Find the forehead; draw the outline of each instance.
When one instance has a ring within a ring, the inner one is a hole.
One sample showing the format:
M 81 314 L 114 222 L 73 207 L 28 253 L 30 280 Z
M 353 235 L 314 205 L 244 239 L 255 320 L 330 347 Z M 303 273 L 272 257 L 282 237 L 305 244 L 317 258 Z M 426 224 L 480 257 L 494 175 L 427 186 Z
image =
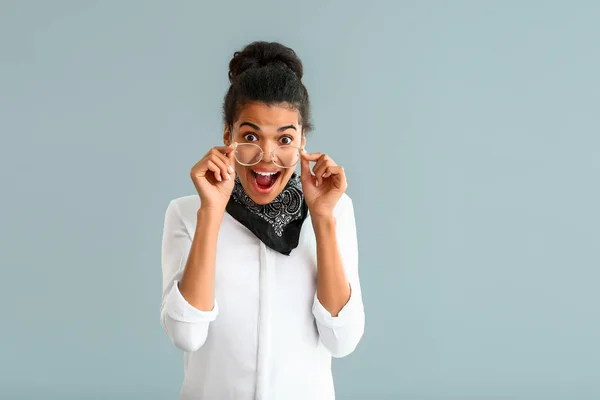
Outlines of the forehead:
M 235 128 L 239 128 L 240 124 L 244 122 L 248 122 L 260 127 L 263 130 L 276 130 L 282 126 L 293 125 L 299 128 L 299 112 L 294 108 L 290 107 L 286 104 L 282 105 L 268 105 L 261 103 L 249 103 L 241 109 L 237 119 L 234 123 Z

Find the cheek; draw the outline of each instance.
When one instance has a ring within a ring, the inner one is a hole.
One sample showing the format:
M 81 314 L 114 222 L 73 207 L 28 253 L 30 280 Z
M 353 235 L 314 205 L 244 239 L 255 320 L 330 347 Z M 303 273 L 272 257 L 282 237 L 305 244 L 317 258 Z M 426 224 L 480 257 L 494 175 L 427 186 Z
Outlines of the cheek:
M 287 183 L 289 179 L 292 175 L 294 173 L 294 169 L 292 168 L 288 168 L 290 169 L 285 169 L 283 173 L 283 177 L 282 184 L 287 184 Z
M 241 178 L 243 178 L 248 171 L 248 168 L 239 164 L 236 162 L 234 167 L 235 169 L 236 175 Z

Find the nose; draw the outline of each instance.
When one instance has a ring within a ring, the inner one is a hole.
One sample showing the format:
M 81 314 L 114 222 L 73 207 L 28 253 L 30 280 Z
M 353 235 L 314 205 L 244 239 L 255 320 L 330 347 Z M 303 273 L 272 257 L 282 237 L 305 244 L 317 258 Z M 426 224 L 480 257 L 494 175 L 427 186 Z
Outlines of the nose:
M 263 159 L 262 161 L 266 163 L 272 163 L 273 161 L 273 153 L 276 147 L 276 146 L 271 144 L 267 144 L 263 149 Z

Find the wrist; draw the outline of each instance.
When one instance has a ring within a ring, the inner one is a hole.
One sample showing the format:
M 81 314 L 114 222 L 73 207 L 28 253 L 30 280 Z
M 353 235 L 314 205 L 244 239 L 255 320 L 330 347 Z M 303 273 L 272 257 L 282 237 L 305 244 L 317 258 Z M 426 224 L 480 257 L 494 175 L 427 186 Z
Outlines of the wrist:
M 336 224 L 336 220 L 333 214 L 325 214 L 323 215 L 311 215 L 311 219 L 313 227 L 316 233 L 323 231 L 329 231 L 335 228 Z
M 201 206 L 197 212 L 197 217 L 198 221 L 202 220 L 208 222 L 220 222 L 223 217 L 225 212 L 224 208 L 213 207 L 205 206 Z

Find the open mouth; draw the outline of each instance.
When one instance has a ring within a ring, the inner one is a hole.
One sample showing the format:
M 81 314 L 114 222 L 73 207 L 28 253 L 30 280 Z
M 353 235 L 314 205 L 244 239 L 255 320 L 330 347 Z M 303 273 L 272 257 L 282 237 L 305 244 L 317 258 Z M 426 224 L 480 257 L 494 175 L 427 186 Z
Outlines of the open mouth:
M 280 175 L 280 171 L 266 172 L 259 172 L 252 170 L 253 182 L 256 188 L 260 191 L 268 191 L 274 186 L 278 179 Z

